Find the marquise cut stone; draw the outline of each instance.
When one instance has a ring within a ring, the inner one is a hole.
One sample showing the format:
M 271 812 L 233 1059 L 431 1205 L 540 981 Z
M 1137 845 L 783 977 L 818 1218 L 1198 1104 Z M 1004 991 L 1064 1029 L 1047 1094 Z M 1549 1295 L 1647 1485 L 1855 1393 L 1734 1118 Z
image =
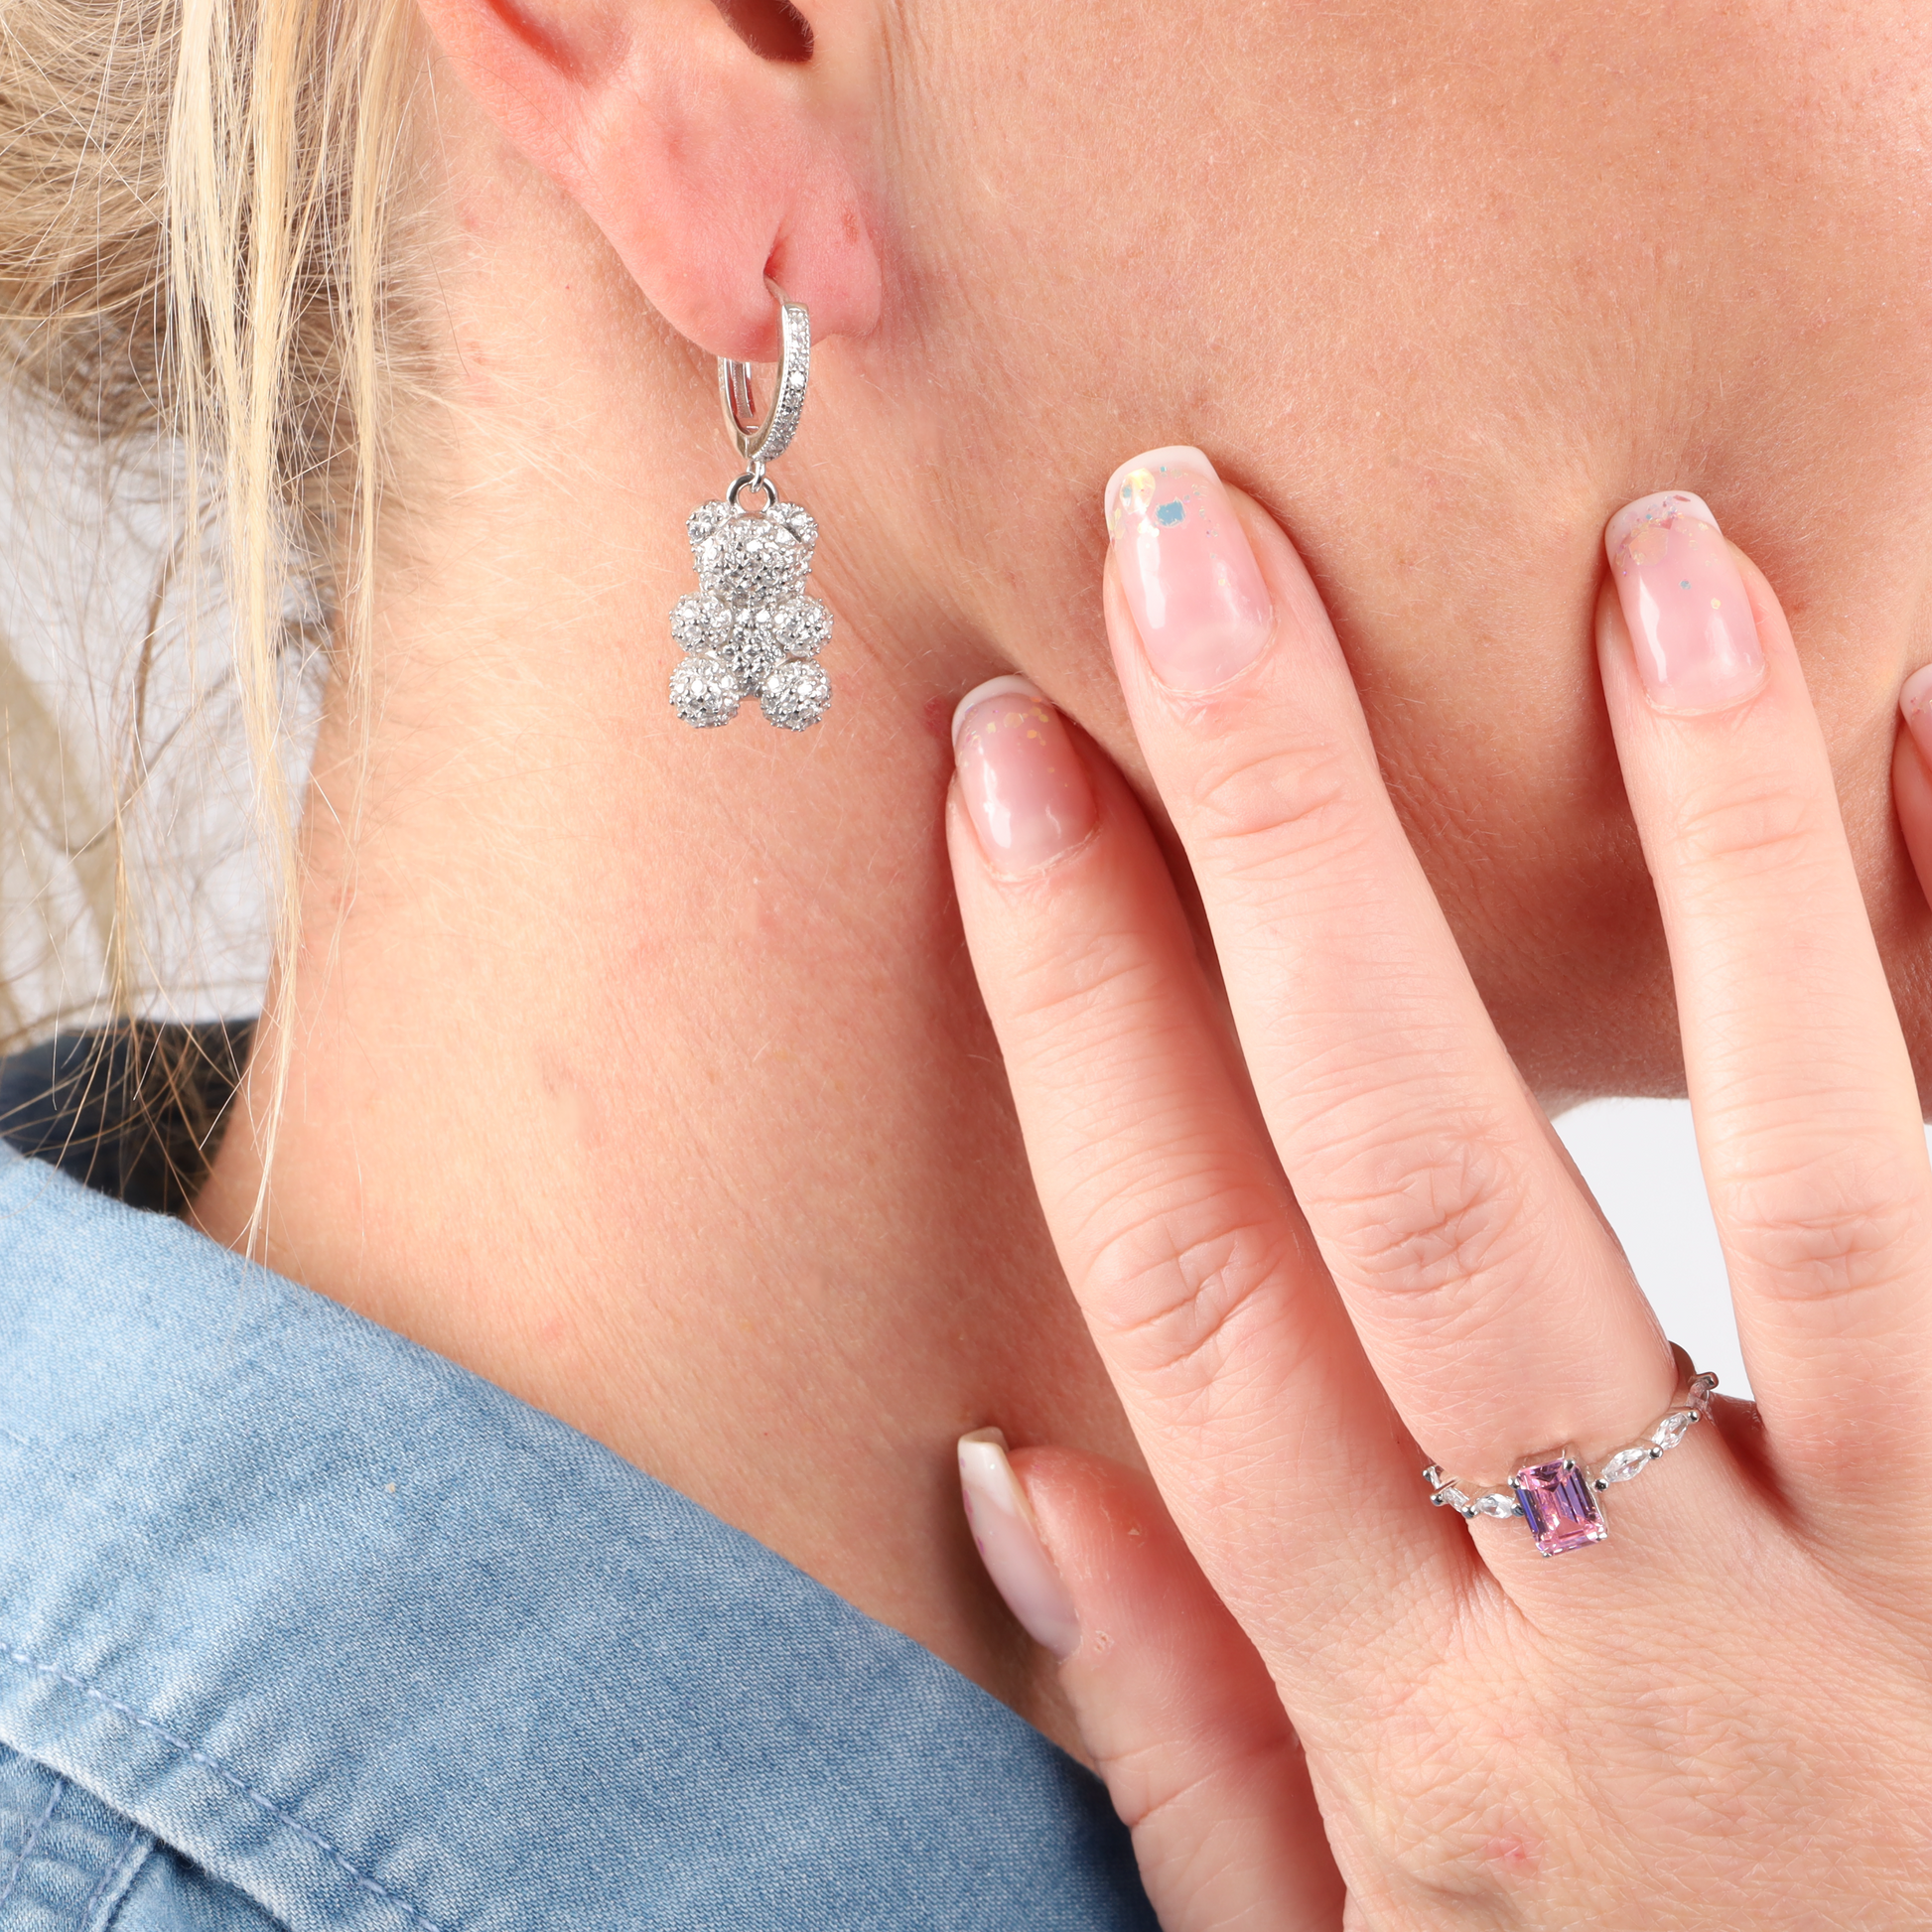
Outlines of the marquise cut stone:
M 1653 1460 L 1653 1449 L 1646 1444 L 1621 1449 L 1606 1459 L 1597 1472 L 1596 1482 L 1599 1487 L 1630 1480 Z
M 1652 1441 L 1659 1449 L 1668 1449 L 1678 1445 L 1698 1419 L 1698 1411 L 1694 1409 L 1679 1409 L 1668 1414 L 1653 1432 Z
M 1605 1539 L 1609 1532 L 1583 1469 L 1567 1455 L 1524 1465 L 1512 1476 L 1512 1485 L 1540 1552 L 1548 1558 Z

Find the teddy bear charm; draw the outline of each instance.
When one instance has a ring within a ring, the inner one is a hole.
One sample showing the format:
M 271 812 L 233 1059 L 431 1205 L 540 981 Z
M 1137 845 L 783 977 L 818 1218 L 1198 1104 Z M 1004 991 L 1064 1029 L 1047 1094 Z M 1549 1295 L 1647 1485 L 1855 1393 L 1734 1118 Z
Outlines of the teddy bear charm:
M 804 508 L 781 500 L 763 473 L 796 431 L 805 398 L 810 348 L 808 313 L 767 282 L 778 302 L 781 347 L 773 394 L 761 420 L 746 426 L 753 409 L 750 365 L 721 358 L 718 377 L 727 420 L 745 470 L 722 499 L 695 509 L 686 523 L 701 589 L 680 599 L 670 614 L 671 637 L 687 653 L 670 675 L 670 703 L 685 723 L 703 729 L 730 723 L 743 698 L 755 692 L 769 724 L 798 732 L 818 722 L 831 702 L 830 680 L 816 658 L 831 634 L 832 618 L 825 606 L 804 593 L 817 536 L 816 522 Z M 764 500 L 756 512 L 740 507 L 742 492 L 759 489 Z

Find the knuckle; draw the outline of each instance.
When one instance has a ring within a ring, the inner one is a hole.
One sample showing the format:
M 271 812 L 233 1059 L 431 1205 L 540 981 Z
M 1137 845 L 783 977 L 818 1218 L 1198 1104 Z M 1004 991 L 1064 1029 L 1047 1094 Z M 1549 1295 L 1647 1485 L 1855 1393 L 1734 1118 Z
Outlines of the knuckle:
M 1742 783 L 1732 780 L 1692 792 L 1678 805 L 1671 837 L 1682 862 L 1691 873 L 1718 871 L 1725 873 L 1774 871 L 1785 876 L 1793 866 L 1808 866 L 1826 848 L 1826 826 L 1818 800 L 1796 787 L 1780 772 L 1776 783 L 1760 777 Z
M 1271 1783 L 1300 1755 L 1291 1739 L 1277 1734 L 1244 1739 L 1239 1747 L 1203 1765 L 1183 1738 L 1163 1734 L 1109 1751 L 1096 1751 L 1095 1763 L 1142 1857 L 1153 1851 L 1179 1890 L 1187 1877 L 1186 1867 L 1210 1857 L 1214 1823 L 1242 1810 L 1243 1789 Z
M 1257 747 L 1243 743 L 1199 766 L 1187 793 L 1190 843 L 1220 878 L 1236 878 L 1257 867 L 1275 868 L 1291 853 L 1315 857 L 1347 849 L 1361 834 L 1363 819 L 1357 763 L 1349 748 L 1331 738 L 1290 735 Z
M 1104 1353 L 1152 1396 L 1197 1410 L 1202 1402 L 1231 1400 L 1230 1369 L 1238 1366 L 1252 1333 L 1268 1318 L 1274 1289 L 1294 1262 L 1292 1234 L 1265 1205 L 1209 1190 L 1197 1199 L 1171 1201 L 1126 1217 L 1094 1246 L 1086 1271 L 1097 1292 L 1096 1307 Z M 1137 1187 L 1102 1205 L 1102 1215 L 1145 1196 Z M 1270 1365 L 1282 1370 L 1281 1347 L 1294 1345 L 1279 1335 L 1269 1337 Z
M 1729 1261 L 1749 1273 L 1755 1286 L 1797 1301 L 1836 1297 L 1890 1285 L 1907 1268 L 1923 1260 L 1928 1244 L 1928 1202 L 1922 1174 L 1912 1174 L 1903 1163 L 1852 1146 L 1827 1146 L 1795 1155 L 1761 1171 L 1720 1178 L 1713 1185 L 1714 1203 Z
M 1737 1717 L 1754 1703 L 1749 1684 L 1679 1673 L 1653 1689 L 1587 1713 L 1596 1745 L 1586 1763 L 1562 1745 L 1579 1722 L 1575 1688 L 1493 1680 L 1479 1709 L 1434 1685 L 1431 1709 L 1360 1753 L 1352 1768 L 1367 1838 L 1381 1856 L 1385 1893 L 1418 1925 L 1494 1927 L 1542 1920 L 1553 1897 L 1570 1902 L 1567 1924 L 1627 1922 L 1601 1901 L 1660 1895 L 1659 1885 L 1713 1881 L 1754 1856 L 1761 1878 L 1762 1847 L 1739 1846 L 1739 1831 L 1785 1802 L 1806 1760 L 1806 1743 L 1769 1735 Z M 1356 1822 L 1347 1809 L 1336 1808 L 1343 1829 Z
M 1357 1280 L 1378 1290 L 1426 1300 L 1451 1292 L 1464 1301 L 1470 1288 L 1506 1268 L 1525 1242 L 1523 1189 L 1517 1162 L 1500 1133 L 1490 1123 L 1476 1123 L 1465 1132 L 1438 1131 L 1422 1143 L 1410 1137 L 1367 1146 L 1335 1167 L 1317 1198 L 1304 1200 L 1311 1220 L 1336 1248 Z

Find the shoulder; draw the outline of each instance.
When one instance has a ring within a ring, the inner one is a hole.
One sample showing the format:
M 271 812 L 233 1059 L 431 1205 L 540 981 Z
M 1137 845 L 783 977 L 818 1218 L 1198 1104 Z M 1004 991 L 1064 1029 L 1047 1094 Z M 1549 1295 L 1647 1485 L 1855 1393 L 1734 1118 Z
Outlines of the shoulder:
M 161 1218 L 91 1195 L 43 1166 L 15 1161 L 0 1173 L 0 1740 L 119 1817 L 141 1819 L 162 1849 L 292 1926 L 644 1926 L 1030 1928 L 1030 1932 L 1152 1927 L 1125 1836 L 1096 1780 L 978 1688 L 680 1495 L 494 1387 Z

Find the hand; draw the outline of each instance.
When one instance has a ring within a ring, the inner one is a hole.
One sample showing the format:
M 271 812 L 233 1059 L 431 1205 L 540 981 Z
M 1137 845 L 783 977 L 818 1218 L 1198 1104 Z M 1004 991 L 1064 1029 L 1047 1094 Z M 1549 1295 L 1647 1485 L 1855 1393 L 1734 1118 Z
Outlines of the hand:
M 1024 688 L 962 705 L 949 836 L 966 928 L 1059 1254 L 1159 1485 L 1070 1451 L 962 1445 L 969 1506 L 997 1583 L 1048 1643 L 1169 1932 L 1242 1926 L 1758 1931 L 1932 1924 L 1932 1186 L 1917 1093 L 1845 840 L 1825 751 L 1777 599 L 1693 497 L 1653 498 L 1612 520 L 1594 625 L 1609 719 L 1667 929 L 1699 1143 L 1758 1404 L 1719 1403 L 1667 1457 L 1597 1497 L 1609 1538 L 1546 1560 L 1526 1524 L 1430 1508 L 1429 1461 L 1485 1488 L 1565 1445 L 1592 1471 L 1671 1409 L 1686 1381 L 1621 1254 L 1493 1029 L 1389 801 L 1338 643 L 1299 557 L 1272 520 L 1185 450 L 1136 464 L 1111 486 L 1106 621 L 1138 742 L 1197 881 L 1226 992 L 1209 979 L 1151 830 L 1120 775 Z M 1932 786 L 1915 766 L 1924 840 L 1932 853 Z

